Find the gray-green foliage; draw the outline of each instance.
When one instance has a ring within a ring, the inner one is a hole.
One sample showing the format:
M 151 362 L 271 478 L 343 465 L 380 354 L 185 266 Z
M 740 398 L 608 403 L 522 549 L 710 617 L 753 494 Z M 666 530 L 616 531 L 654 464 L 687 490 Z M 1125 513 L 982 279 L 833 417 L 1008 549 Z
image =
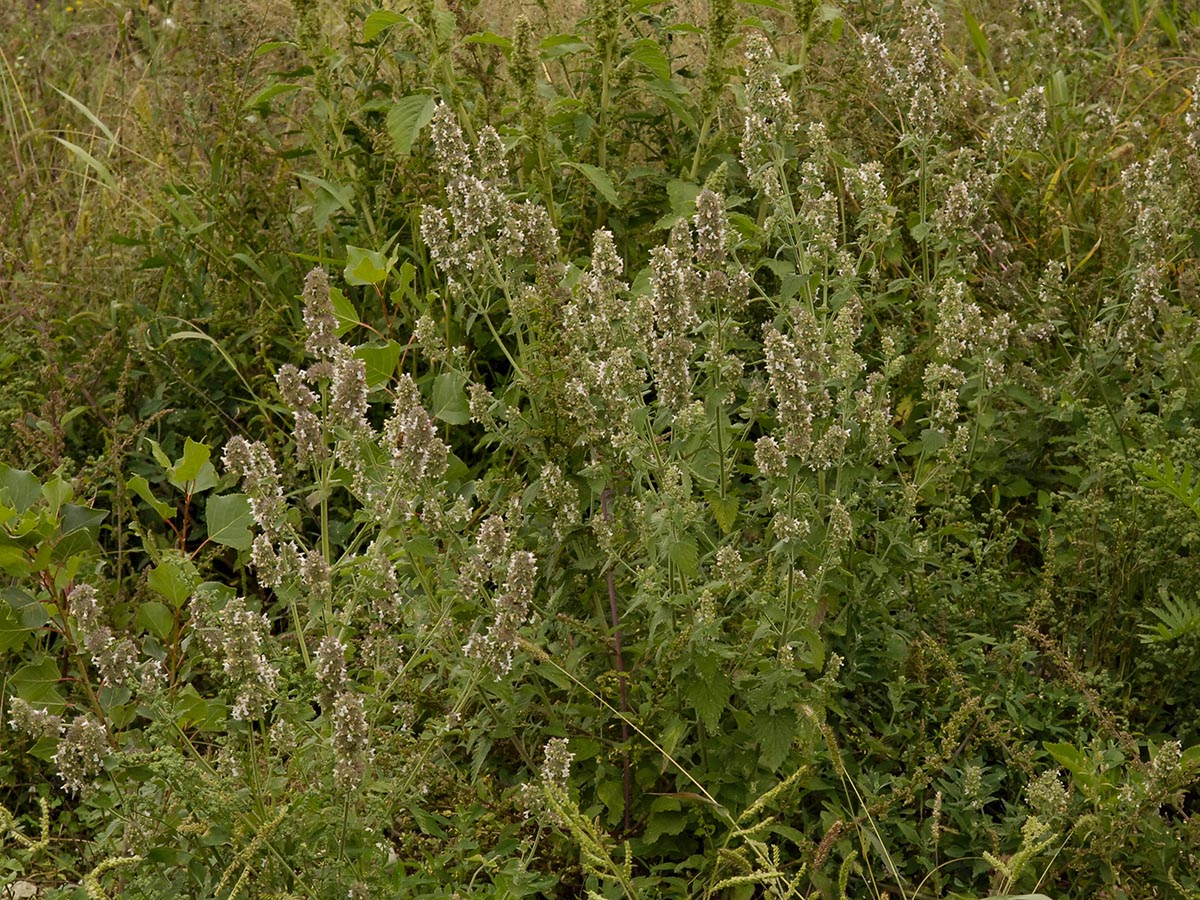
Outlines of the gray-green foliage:
M 42 431 L 52 476 L 0 469 L 0 653 L 4 653 L 5 783 L 0 814 L 13 850 L 3 876 L 37 878 L 62 895 L 301 896 L 1051 896 L 1159 896 L 1196 892 L 1196 574 L 1195 223 L 1200 145 L 1192 101 L 1196 22 L 1179 9 L 1047 3 L 944 9 L 916 0 L 878 8 L 714 4 L 705 32 L 656 5 L 596 2 L 574 31 L 542 37 L 531 20 L 484 25 L 472 5 L 340 9 L 305 0 L 291 25 L 176 109 L 131 96 L 143 144 L 117 138 L 95 109 L 12 66 L 3 83 L 16 173 L 33 186 L 64 152 L 84 184 L 73 248 L 88 240 L 85 218 L 123 196 L 138 213 L 120 239 L 146 270 L 109 309 L 49 318 L 45 333 L 104 331 L 129 361 L 90 386 L 42 339 L 12 337 L 9 372 L 38 349 L 60 390 L 25 427 Z M 149 10 L 118 2 L 123 40 L 157 75 L 176 77 L 171 49 L 204 46 Z M 96 132 L 40 135 L 32 114 L 61 101 Z M 192 160 L 169 142 L 171 116 L 214 141 Z M 137 159 L 156 159 L 158 192 L 130 188 Z M 11 378 L 0 409 L 24 405 L 38 381 Z M 70 205 L 54 193 L 45 228 Z M 41 266 L 38 239 L 17 254 Z

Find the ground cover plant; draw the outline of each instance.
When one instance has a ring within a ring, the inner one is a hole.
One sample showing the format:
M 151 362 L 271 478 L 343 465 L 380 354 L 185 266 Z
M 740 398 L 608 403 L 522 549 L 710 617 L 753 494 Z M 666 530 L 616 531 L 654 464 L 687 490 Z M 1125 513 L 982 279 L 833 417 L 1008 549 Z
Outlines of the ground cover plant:
M 1200 13 L 1177 1 L 1041 0 L 663 4 L 601 0 L 576 9 L 461 3 L 100 2 L 13 5 L 0 12 L 5 196 L 0 408 L 11 427 L 0 441 L 0 879 L 11 896 L 102 897 L 1057 897 L 1153 898 L 1200 896 L 1200 660 L 1197 277 L 1200 273 Z

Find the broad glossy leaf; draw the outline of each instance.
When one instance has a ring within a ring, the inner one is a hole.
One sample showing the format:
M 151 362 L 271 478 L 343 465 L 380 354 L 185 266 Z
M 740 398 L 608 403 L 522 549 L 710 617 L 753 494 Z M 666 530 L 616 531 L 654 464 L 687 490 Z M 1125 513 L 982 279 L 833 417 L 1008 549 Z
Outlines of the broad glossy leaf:
M 355 348 L 353 355 L 363 360 L 368 389 L 375 389 L 390 382 L 395 373 L 396 367 L 404 348 L 400 343 L 391 340 L 384 342 L 372 342 Z
M 176 511 L 174 507 L 157 499 L 153 494 L 146 479 L 141 475 L 130 478 L 126 483 L 126 487 L 150 505 L 160 516 L 164 521 L 168 521 L 175 515 Z
M 250 530 L 253 520 L 249 498 L 243 494 L 230 494 L 209 497 L 206 507 L 206 516 L 209 538 L 216 543 L 243 551 L 251 548 L 253 536 Z
M 449 424 L 466 424 L 470 418 L 468 403 L 464 392 L 465 380 L 464 376 L 457 372 L 444 372 L 435 379 L 433 388 L 432 411 L 434 417 Z
M 174 628 L 174 614 L 167 606 L 157 601 L 146 601 L 139 607 L 134 620 L 135 627 L 149 631 L 161 639 L 165 640 L 169 638 Z
M 42 485 L 34 475 L 27 471 L 15 469 L 0 462 L 0 502 L 20 513 L 30 508 L 42 495 Z
M 343 273 L 347 283 L 359 286 L 378 284 L 386 280 L 390 269 L 389 260 L 380 252 L 363 248 L 347 245 L 347 262 Z

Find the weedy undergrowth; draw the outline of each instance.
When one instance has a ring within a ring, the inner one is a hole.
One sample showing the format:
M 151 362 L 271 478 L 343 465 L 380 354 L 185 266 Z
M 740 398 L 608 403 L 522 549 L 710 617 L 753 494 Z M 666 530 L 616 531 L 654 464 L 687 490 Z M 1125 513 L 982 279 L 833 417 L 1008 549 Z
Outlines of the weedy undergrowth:
M 473 4 L 339 8 L 307 0 L 291 10 L 290 30 L 252 50 L 234 40 L 216 89 L 175 108 L 143 85 L 132 137 L 101 97 L 47 91 L 6 57 L 7 152 L 24 184 L 47 186 L 45 149 L 65 156 L 79 179 L 77 243 L 94 237 L 83 216 L 134 199 L 140 217 L 115 242 L 143 262 L 122 304 L 5 338 L 5 372 L 43 361 L 61 389 L 23 420 L 22 456 L 0 470 L 0 652 L 6 654 L 3 824 L 12 873 L 58 896 L 698 896 L 1174 896 L 1196 891 L 1194 616 L 1195 226 L 1197 175 L 1194 27 L 1183 10 L 1062 3 L 737 6 L 718 2 L 695 24 L 653 4 L 596 2 L 572 31 L 542 36 L 532 18 L 489 24 Z M 73 325 L 107 331 L 127 361 L 94 391 L 50 337 Z M 189 35 L 132 6 L 121 18 L 121 50 L 161 74 Z M 36 118 L 51 98 L 94 130 L 38 143 Z M 5 255 L 10 284 L 49 270 L 34 240 Z M 193 158 L 171 143 L 172 121 L 220 137 Z M 6 380 L 2 408 L 25 409 L 41 388 L 32 378 Z M 150 158 L 156 192 L 129 187 Z M 41 222 L 67 215 L 58 194 Z

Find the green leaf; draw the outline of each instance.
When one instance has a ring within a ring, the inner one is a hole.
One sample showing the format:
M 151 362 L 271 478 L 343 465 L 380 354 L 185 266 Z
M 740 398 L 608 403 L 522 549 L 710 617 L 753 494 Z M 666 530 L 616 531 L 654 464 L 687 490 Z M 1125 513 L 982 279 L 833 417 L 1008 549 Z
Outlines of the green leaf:
M 363 360 L 366 372 L 367 389 L 375 389 L 390 382 L 395 373 L 398 362 L 404 348 L 400 343 L 391 340 L 384 342 L 374 342 L 358 346 L 353 352 L 354 356 Z
M 451 824 L 450 820 L 437 814 L 423 809 L 412 804 L 409 808 L 415 822 L 423 833 L 438 838 L 447 838 L 447 834 L 441 826 Z
M 153 494 L 146 479 L 141 475 L 130 478 L 126 483 L 126 487 L 150 505 L 160 516 L 164 521 L 168 521 L 175 515 L 176 511 L 174 507 L 157 499 Z
M 40 628 L 47 624 L 50 620 L 43 604 L 27 592 L 19 588 L 7 588 L 0 591 L 0 596 L 16 617 L 21 627 L 30 630 Z
M 730 495 L 722 498 L 714 492 L 708 495 L 709 504 L 718 525 L 724 534 L 730 534 L 737 517 L 739 504 L 736 496 Z
M 433 388 L 432 405 L 432 413 L 435 418 L 453 425 L 466 424 L 470 419 L 469 408 L 465 392 L 465 377 L 457 372 L 444 372 L 435 379 Z
M 370 13 L 364 21 L 362 40 L 367 43 L 373 40 L 384 31 L 393 27 L 398 24 L 414 25 L 414 21 L 410 17 L 388 10 L 377 10 Z
M 668 82 L 671 77 L 671 69 L 669 60 L 657 42 L 650 38 L 642 38 L 636 42 L 627 54 L 626 59 L 643 67 L 656 77 Z
M 985 34 L 982 29 L 978 20 L 965 6 L 963 10 L 965 20 L 970 38 L 982 61 L 990 65 L 991 55 L 989 43 Z
M 691 540 L 680 540 L 672 542 L 669 546 L 668 553 L 670 561 L 676 565 L 684 575 L 692 576 L 698 571 L 698 548 L 695 542 Z
M 339 288 L 330 287 L 330 297 L 337 322 L 336 335 L 340 337 L 362 323 L 352 303 Z
M 117 182 L 108 167 L 83 148 L 61 137 L 54 136 L 54 140 L 63 146 L 74 156 L 84 164 L 86 168 L 92 169 L 96 174 L 102 184 L 114 191 L 118 190 Z
M 185 446 L 183 456 L 176 462 L 171 474 L 171 482 L 182 489 L 191 482 L 195 482 L 199 478 L 204 467 L 209 462 L 211 455 L 211 448 L 206 444 L 195 441 L 189 437 L 185 439 Z
M 388 134 L 391 138 L 396 152 L 402 157 L 409 155 L 417 137 L 424 127 L 431 121 L 435 108 L 434 97 L 430 94 L 417 94 L 405 97 L 395 102 L 388 112 L 386 120 Z
M 794 713 L 789 710 L 781 710 L 775 713 L 759 714 L 754 724 L 760 750 L 760 761 L 763 766 L 772 771 L 777 770 L 787 757 L 792 745 L 796 732 L 796 718 Z
M 99 526 L 108 514 L 106 510 L 97 510 L 73 504 L 66 504 L 63 508 L 60 526 L 61 536 L 55 543 L 49 555 L 49 560 L 64 562 L 77 555 L 89 554 L 97 549 L 98 543 Z
M 15 610 L 6 603 L 0 603 L 0 654 L 13 650 L 20 650 L 32 633 L 32 631 L 21 623 Z
M 588 50 L 590 46 L 577 35 L 571 34 L 556 34 L 545 37 L 539 44 L 540 55 L 542 59 L 549 60 Z
M 42 486 L 42 494 L 50 506 L 52 514 L 57 516 L 63 504 L 67 502 L 73 497 L 74 491 L 70 483 L 63 480 L 60 474 L 55 473 L 54 478 Z
M 250 549 L 254 539 L 249 527 L 253 521 L 250 501 L 248 496 L 239 493 L 235 494 L 209 496 L 206 507 L 206 517 L 209 539 L 221 545 L 244 551 Z
M 194 565 L 176 550 L 164 555 L 163 560 L 148 574 L 148 586 L 162 596 L 176 608 L 180 608 L 188 599 L 199 580 Z
M 277 83 L 269 86 L 261 91 L 245 102 L 244 109 L 252 109 L 266 104 L 275 98 L 299 90 L 302 85 L 295 83 Z
M 379 284 L 387 278 L 390 268 L 389 261 L 381 252 L 347 245 L 347 263 L 344 269 L 344 276 L 347 283 L 358 286 Z
M 1053 759 L 1073 774 L 1078 773 L 1083 770 L 1086 761 L 1082 753 L 1072 745 L 1065 743 L 1043 742 L 1043 746 Z
M 696 677 L 690 680 L 685 688 L 685 694 L 699 718 L 709 732 L 715 732 L 718 728 L 720 719 L 733 692 L 733 683 L 722 669 L 716 656 L 710 655 L 701 659 L 696 666 Z
M 108 511 L 68 503 L 62 508 L 61 525 L 61 531 L 64 537 L 80 532 L 87 532 L 93 539 L 98 536 L 99 526 L 108 515 Z
M 600 195 L 613 207 L 620 209 L 622 205 L 611 178 L 605 170 L 593 165 L 567 161 L 562 164 L 580 171 L 591 183 Z
M 42 496 L 42 485 L 34 475 L 27 471 L 14 469 L 0 462 L 0 502 L 22 514 Z
M 174 627 L 174 614 L 167 606 L 157 601 L 146 601 L 139 607 L 134 619 L 135 626 L 143 630 L 151 632 L 161 639 L 166 641 L 170 636 Z
M 652 812 L 646 826 L 644 840 L 646 844 L 651 844 L 657 841 L 659 837 L 666 835 L 671 836 L 680 834 L 688 826 L 692 819 L 691 813 L 683 810 L 664 810 Z M 658 798 L 661 799 L 674 799 L 672 798 Z M 679 805 L 677 800 L 675 805 Z
M 151 439 L 147 439 L 148 443 L 150 444 L 153 456 L 165 472 L 169 473 L 172 468 L 172 464 L 169 458 L 158 442 Z
M 492 32 L 489 31 L 485 32 L 480 32 L 469 35 L 463 39 L 462 44 L 485 44 L 498 46 L 505 50 L 511 50 L 512 46 L 511 39 Z
M 39 708 L 44 708 L 55 714 L 61 713 L 66 706 L 58 687 L 61 677 L 57 664 L 53 658 L 45 657 L 37 662 L 32 662 L 18 669 L 8 681 L 7 689 L 12 694 Z

